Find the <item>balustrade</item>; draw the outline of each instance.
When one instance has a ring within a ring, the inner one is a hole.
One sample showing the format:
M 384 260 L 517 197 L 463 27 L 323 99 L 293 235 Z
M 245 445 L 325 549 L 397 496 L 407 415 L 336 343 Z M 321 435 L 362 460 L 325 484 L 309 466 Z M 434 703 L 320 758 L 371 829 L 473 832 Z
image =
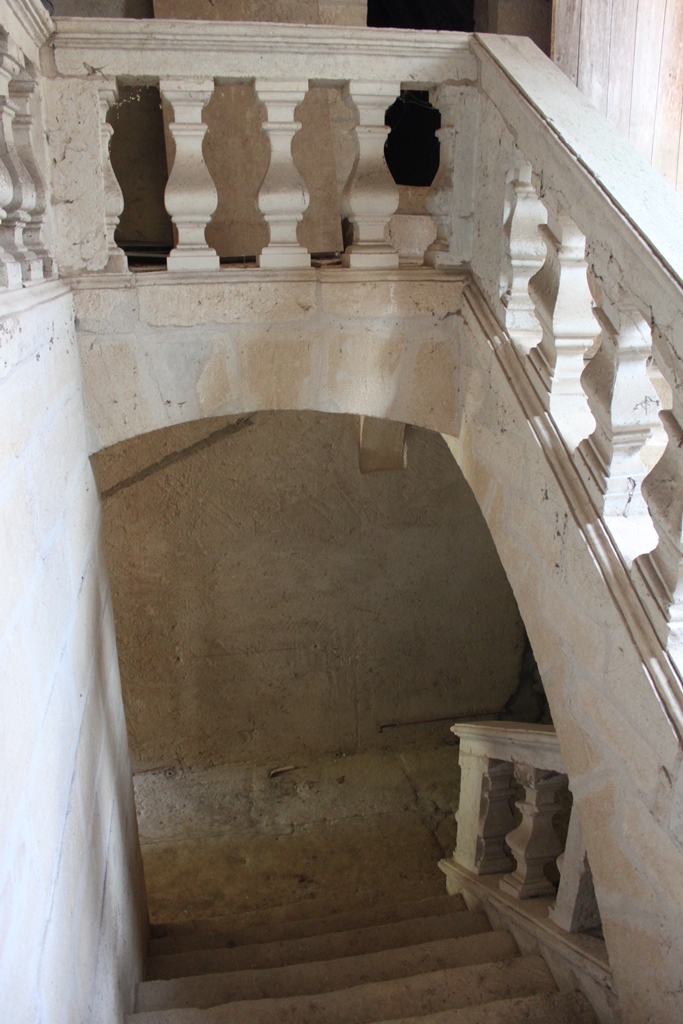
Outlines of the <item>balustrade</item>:
M 453 861 L 475 875 L 500 874 L 499 891 L 514 899 L 522 900 L 540 896 L 556 896 L 556 887 L 545 872 L 557 859 L 560 872 L 560 883 L 552 919 L 566 932 L 594 928 L 599 920 L 576 813 L 572 808 L 567 842 L 564 849 L 553 826 L 553 818 L 562 808 L 557 795 L 568 783 L 556 735 L 552 727 L 500 722 L 474 723 L 455 723 L 451 730 L 460 738 L 461 787 L 457 814 L 458 832 Z M 515 804 L 521 820 L 516 826 L 511 807 L 519 787 L 523 792 Z

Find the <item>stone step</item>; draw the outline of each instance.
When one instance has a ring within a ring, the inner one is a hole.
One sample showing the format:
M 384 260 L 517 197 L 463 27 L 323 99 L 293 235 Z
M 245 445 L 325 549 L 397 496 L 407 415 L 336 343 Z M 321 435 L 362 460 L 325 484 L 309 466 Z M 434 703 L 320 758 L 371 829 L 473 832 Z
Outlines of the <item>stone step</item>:
M 522 997 L 555 990 L 555 984 L 542 958 L 535 956 L 520 956 L 505 961 L 438 971 L 394 980 L 374 982 L 321 994 L 234 1002 L 206 1009 L 190 1008 L 157 1010 L 130 1015 L 125 1019 L 130 1024 L 369 1024 L 373 1022 L 397 1020 L 400 1016 L 417 1017 L 498 1000 Z
M 259 968 L 266 968 L 330 960 L 416 945 L 435 940 L 467 936 L 491 930 L 484 912 L 460 910 L 454 914 L 433 916 L 308 937 L 226 948 L 195 950 L 150 957 L 147 963 L 147 980 L 186 977 L 194 975 Z
M 448 915 L 467 908 L 462 896 L 444 894 L 424 899 L 362 907 L 320 917 L 310 916 L 281 920 L 270 920 L 265 923 L 241 927 L 235 925 L 234 920 L 219 919 L 196 923 L 193 930 L 186 929 L 150 940 L 149 953 L 154 956 L 194 949 L 203 949 L 286 940 L 322 934 L 360 929 L 377 924 L 399 922 L 421 917 Z
M 399 890 L 394 886 L 388 890 L 357 890 L 346 892 L 336 892 L 298 900 L 294 902 L 248 910 L 226 916 L 212 916 L 205 918 L 153 923 L 150 928 L 151 939 L 178 938 L 201 931 L 229 931 L 315 918 L 322 919 L 353 911 L 382 907 L 385 911 L 395 905 L 444 898 L 442 878 L 427 878 L 418 883 L 405 883 Z
M 181 1007 L 208 1007 L 238 1000 L 286 997 L 327 992 L 368 983 L 396 979 L 441 970 L 508 959 L 518 955 L 516 943 L 508 932 L 494 931 L 460 938 L 440 940 L 419 945 L 335 960 L 294 965 L 266 970 L 249 970 L 160 981 L 143 982 L 138 988 L 136 1011 Z
M 399 1018 L 385 1024 L 599 1024 L 598 1018 L 584 995 L 579 990 L 567 993 L 545 992 L 527 997 L 499 1000 L 461 1009 L 443 1011 L 428 1015 Z

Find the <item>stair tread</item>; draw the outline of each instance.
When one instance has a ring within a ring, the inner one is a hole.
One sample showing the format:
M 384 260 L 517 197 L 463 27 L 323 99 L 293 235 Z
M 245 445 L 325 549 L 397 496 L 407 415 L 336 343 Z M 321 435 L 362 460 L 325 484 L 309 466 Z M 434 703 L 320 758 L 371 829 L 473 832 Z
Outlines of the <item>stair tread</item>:
M 496 961 L 514 957 L 518 952 L 513 936 L 504 931 L 491 931 L 464 937 L 437 940 L 416 945 L 327 961 L 290 965 L 277 968 L 248 970 L 144 982 L 139 986 L 136 1006 L 138 1011 L 178 1007 L 207 1007 L 231 1001 L 262 998 L 274 998 L 323 993 L 377 981 L 391 980 L 433 971 Z
M 195 923 L 192 927 L 186 925 L 178 931 L 150 940 L 149 953 L 153 956 L 195 949 L 205 949 L 231 945 L 284 940 L 355 929 L 381 923 L 389 923 L 427 916 L 438 916 L 467 909 L 462 896 L 442 894 L 417 900 L 375 904 L 320 916 L 312 916 L 308 905 L 306 916 L 282 920 L 272 919 L 264 923 L 241 926 L 232 919 L 223 918 Z
M 252 944 L 230 948 L 214 948 L 173 953 L 149 957 L 147 967 L 147 980 L 161 979 L 256 968 L 279 967 L 291 964 L 331 960 L 368 953 L 420 944 L 424 942 L 491 931 L 487 918 L 482 911 L 461 911 L 451 915 L 439 915 L 302 938 Z
M 129 1024 L 368 1024 L 399 1019 L 398 1013 L 415 1017 L 468 1006 L 477 1003 L 532 995 L 539 992 L 555 990 L 555 984 L 542 958 L 538 956 L 521 956 L 501 961 L 438 971 L 387 981 L 376 981 L 322 994 L 252 1000 L 241 1000 L 206 1009 L 184 1008 L 137 1013 L 125 1018 Z
M 566 992 L 545 992 L 526 997 L 498 1000 L 461 1009 L 449 1010 L 415 1017 L 404 1017 L 384 1022 L 384 1024 L 600 1024 L 585 995 L 578 991 Z

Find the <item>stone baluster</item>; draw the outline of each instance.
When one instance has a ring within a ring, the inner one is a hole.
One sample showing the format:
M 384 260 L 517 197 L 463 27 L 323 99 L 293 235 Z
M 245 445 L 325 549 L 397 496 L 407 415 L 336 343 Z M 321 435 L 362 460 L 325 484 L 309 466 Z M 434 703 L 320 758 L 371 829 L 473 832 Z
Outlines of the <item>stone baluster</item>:
M 513 863 L 505 848 L 505 838 L 514 824 L 510 803 L 512 796 L 513 767 L 511 763 L 467 751 L 461 747 L 459 763 L 461 772 L 459 808 L 455 816 L 458 824 L 456 848 L 454 852 L 454 860 L 470 871 L 479 874 L 493 874 L 509 871 Z
M 271 155 L 269 167 L 259 192 L 258 205 L 269 228 L 269 243 L 262 251 L 258 259 L 259 266 L 265 268 L 294 268 L 310 266 L 310 253 L 297 241 L 297 228 L 309 203 L 309 193 L 293 161 L 291 148 L 293 138 L 302 125 L 294 119 L 295 108 L 305 98 L 308 86 L 307 81 L 280 81 L 256 79 L 255 90 L 259 99 L 266 107 L 267 119 L 262 126 L 270 141 Z
M 218 199 L 217 191 L 204 160 L 202 146 L 207 127 L 202 121 L 202 110 L 212 97 L 214 86 L 213 79 L 161 79 L 160 84 L 161 95 L 172 107 L 173 118 L 168 127 L 175 144 L 175 157 L 165 191 L 165 205 L 177 232 L 177 243 L 167 259 L 167 269 L 174 271 L 203 270 L 218 270 L 220 265 L 217 253 L 207 245 L 205 238 L 206 227 L 217 207 Z
M 672 387 L 672 409 L 660 412 L 660 418 L 668 438 L 667 446 L 661 458 L 643 483 L 642 489 L 658 539 L 656 547 L 651 551 L 636 558 L 633 565 L 633 577 L 636 586 L 650 610 L 660 641 L 669 651 L 681 670 L 683 670 L 683 389 L 680 385 Z
M 460 89 L 448 83 L 443 83 L 430 91 L 430 102 L 439 110 L 441 117 L 441 126 L 436 132 L 440 145 L 440 159 L 439 168 L 425 202 L 426 208 L 435 221 L 437 233 L 436 238 L 426 251 L 424 259 L 425 264 L 436 267 L 451 262 L 450 251 L 453 212 L 455 147 L 457 134 L 455 120 Z
M 508 251 L 508 264 L 501 284 L 503 293 L 501 297 L 505 310 L 505 327 L 516 348 L 525 356 L 542 341 L 543 334 L 529 290 L 529 281 L 544 265 L 546 253 L 546 246 L 538 228 L 547 223 L 547 210 L 538 197 L 532 182 L 532 167 L 521 159 L 513 168 L 508 183 L 508 213 L 504 227 Z
M 580 932 L 599 928 L 601 923 L 592 877 L 578 816 L 575 809 L 572 809 L 566 843 L 564 851 L 556 861 L 560 872 L 560 882 L 555 903 L 549 914 L 550 919 L 565 932 Z
M 516 869 L 499 881 L 501 891 L 520 899 L 543 895 L 554 895 L 555 887 L 545 876 L 544 869 L 549 862 L 555 860 L 562 848 L 553 828 L 552 819 L 560 807 L 557 801 L 557 792 L 566 780 L 566 776 L 558 773 L 520 764 L 515 766 L 515 779 L 525 790 L 524 798 L 516 804 L 522 816 L 522 823 L 507 835 L 506 841 L 516 861 Z
M 646 368 L 652 345 L 650 328 L 633 304 L 620 303 L 619 309 L 608 310 L 607 306 L 596 310 L 595 315 L 602 330 L 599 349 L 587 367 L 582 380 L 596 424 L 594 432 L 581 443 L 576 453 L 576 463 L 585 480 L 596 508 L 600 514 L 613 520 L 610 526 L 624 554 L 630 560 L 645 549 L 652 547 L 656 539 L 651 527 L 641 485 L 647 471 L 639 455 L 658 421 L 659 400 Z
M 15 105 L 14 134 L 19 156 L 32 181 L 35 195 L 35 199 L 29 220 L 24 227 L 24 240 L 27 247 L 42 263 L 43 276 L 49 279 L 57 275 L 56 265 L 48 250 L 45 239 L 45 222 L 47 207 L 47 194 L 43 177 L 36 157 L 32 135 L 34 124 L 32 106 L 36 89 L 36 82 L 26 69 L 22 74 L 10 83 L 10 93 Z
M 592 432 L 595 425 L 581 381 L 585 355 L 599 333 L 592 311 L 592 298 L 588 284 L 585 254 L 585 237 L 566 213 L 549 216 L 549 225 L 539 228 L 546 245 L 547 255 L 544 265 L 529 283 L 529 290 L 542 330 L 542 341 L 530 352 L 530 361 L 535 373 L 535 387 L 544 406 L 553 418 L 572 453 L 579 443 Z
M 0 287 L 11 288 L 21 287 L 22 283 L 21 266 L 13 255 L 0 246 Z M 11 176 L 5 162 L 0 157 L 0 240 L 4 235 L 3 226 L 7 213 L 7 208 L 11 201 L 14 193 Z
M 384 146 L 389 129 L 384 124 L 386 108 L 400 95 L 400 83 L 352 81 L 347 84 L 346 100 L 358 110 L 359 123 L 354 130 L 358 147 L 356 159 L 342 196 L 342 214 L 351 227 L 351 242 L 347 245 L 342 261 L 344 266 L 370 269 L 398 267 L 398 253 L 385 237 L 385 231 L 392 216 L 398 208 L 399 194 L 384 157 Z
M 13 260 L 19 265 L 22 279 L 25 283 L 42 279 L 43 268 L 41 259 L 27 248 L 23 234 L 36 205 L 36 190 L 30 175 L 21 158 L 15 136 L 15 120 L 17 112 L 14 101 L 10 96 L 10 83 L 24 74 L 24 69 L 8 51 L 8 42 L 5 38 L 0 44 L 0 150 L 5 168 L 9 176 L 12 194 L 3 205 L 5 213 L 0 228 L 0 244 L 10 259 L 6 265 Z M 13 268 L 9 273 L 16 284 L 16 272 Z
M 115 232 L 124 208 L 124 197 L 111 163 L 110 152 L 110 144 L 114 129 L 106 120 L 108 111 L 118 98 L 118 92 L 115 80 L 104 79 L 98 86 L 100 117 L 100 129 L 105 217 L 108 259 L 105 270 L 109 273 L 126 273 L 128 269 L 127 257 L 115 241 Z

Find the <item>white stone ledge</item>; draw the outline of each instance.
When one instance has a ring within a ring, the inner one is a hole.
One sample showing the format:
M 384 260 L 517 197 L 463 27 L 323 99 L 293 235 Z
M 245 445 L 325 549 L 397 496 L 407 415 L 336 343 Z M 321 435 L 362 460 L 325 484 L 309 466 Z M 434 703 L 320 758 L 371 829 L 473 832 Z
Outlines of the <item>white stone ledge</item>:
M 105 75 L 136 79 L 175 76 L 211 76 L 218 79 L 244 80 L 261 76 L 329 82 L 343 82 L 358 78 L 377 80 L 395 80 L 414 86 L 447 80 L 475 82 L 478 64 L 469 49 L 470 35 L 466 33 L 382 29 L 325 25 L 299 25 L 239 22 L 57 18 L 53 42 L 57 72 L 66 76 L 89 77 L 94 66 Z

